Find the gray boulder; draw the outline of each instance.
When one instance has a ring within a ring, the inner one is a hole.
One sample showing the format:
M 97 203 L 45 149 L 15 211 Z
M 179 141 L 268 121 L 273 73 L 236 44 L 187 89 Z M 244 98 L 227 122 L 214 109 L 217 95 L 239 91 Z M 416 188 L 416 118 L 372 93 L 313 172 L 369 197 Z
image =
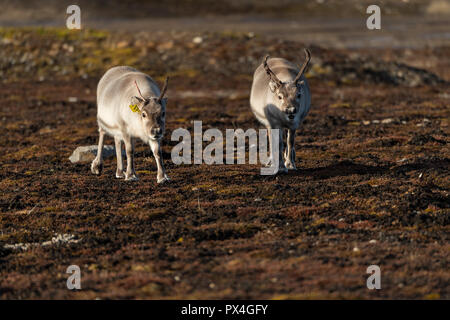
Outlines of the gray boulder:
M 92 145 L 90 146 L 81 146 L 76 148 L 73 152 L 69 159 L 72 163 L 77 163 L 90 162 L 96 157 L 98 149 L 98 145 Z M 103 159 L 105 159 L 115 155 L 115 147 L 111 145 L 104 145 L 103 150 Z

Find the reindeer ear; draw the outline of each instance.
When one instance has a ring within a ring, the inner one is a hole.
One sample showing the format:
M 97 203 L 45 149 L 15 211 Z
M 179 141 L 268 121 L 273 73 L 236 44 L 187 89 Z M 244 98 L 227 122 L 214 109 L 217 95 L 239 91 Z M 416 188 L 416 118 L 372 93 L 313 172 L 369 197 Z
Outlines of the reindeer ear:
M 131 104 L 135 105 L 139 105 L 142 104 L 143 100 L 140 98 L 136 96 L 133 96 L 131 99 Z
M 277 89 L 277 85 L 274 81 L 270 80 L 269 81 L 269 87 L 272 92 L 275 93 L 276 89 Z
M 143 105 L 144 100 L 138 97 L 134 96 L 130 99 L 130 103 L 129 108 L 134 112 L 138 112 L 139 114 L 142 110 L 144 103 Z

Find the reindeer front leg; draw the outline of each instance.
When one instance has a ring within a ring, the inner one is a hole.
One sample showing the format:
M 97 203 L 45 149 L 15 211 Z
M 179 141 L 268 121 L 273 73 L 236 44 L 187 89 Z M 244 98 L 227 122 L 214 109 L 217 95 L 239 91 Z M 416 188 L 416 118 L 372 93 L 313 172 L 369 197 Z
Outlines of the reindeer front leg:
M 134 165 L 134 143 L 135 143 L 134 139 L 129 136 L 124 136 L 124 140 L 126 152 L 127 160 L 127 169 L 125 173 L 125 180 L 128 181 L 137 181 L 138 179 L 135 172 Z
M 92 161 L 91 166 L 91 172 L 97 175 L 100 175 L 102 171 L 103 167 L 103 159 L 102 154 L 103 150 L 104 142 L 105 131 L 101 128 L 99 128 L 99 140 L 97 154 L 94 160 Z
M 295 130 L 287 129 L 287 146 L 285 154 L 285 164 L 286 168 L 294 170 L 296 170 L 295 161 Z
M 115 146 L 117 162 L 116 178 L 123 178 L 125 177 L 123 171 L 123 166 L 122 147 L 122 141 L 120 137 L 114 137 L 115 141 Z
M 273 157 L 278 157 L 279 161 L 279 172 L 284 173 L 286 173 L 288 170 L 285 166 L 283 159 L 284 148 L 283 135 L 283 129 L 278 129 L 278 135 L 279 145 L 279 149 L 278 154 L 274 154 Z
M 157 165 L 157 183 L 162 183 L 170 180 L 168 176 L 166 175 L 165 170 L 162 159 L 162 153 L 161 148 L 160 141 L 150 140 L 149 143 Z

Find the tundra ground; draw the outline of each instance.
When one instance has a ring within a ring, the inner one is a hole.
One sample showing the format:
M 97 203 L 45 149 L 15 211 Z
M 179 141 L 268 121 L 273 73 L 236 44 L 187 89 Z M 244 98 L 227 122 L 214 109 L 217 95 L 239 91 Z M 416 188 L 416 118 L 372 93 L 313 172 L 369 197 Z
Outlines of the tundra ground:
M 449 190 L 450 184 L 449 113 L 450 47 L 364 51 L 329 50 L 312 46 L 312 66 L 307 74 L 312 92 L 312 108 L 296 139 L 297 171 L 272 177 L 259 175 L 259 165 L 173 165 L 169 152 L 177 142 L 170 141 L 171 132 L 180 126 L 193 132 L 193 120 L 202 120 L 204 131 L 208 128 L 262 128 L 249 109 L 249 93 L 253 72 L 266 52 L 301 63 L 303 43 L 284 41 L 273 42 L 257 35 L 223 33 L 139 35 L 117 34 L 95 31 L 71 32 L 58 29 L 1 29 L 0 149 L 0 298 L 54 299 L 163 298 L 198 299 L 248 298 L 267 299 L 332 298 L 449 298 Z M 103 174 L 99 177 L 91 175 L 88 164 L 72 164 L 67 159 L 77 146 L 97 144 L 96 105 L 96 83 L 106 68 L 120 64 L 132 65 L 148 73 L 160 83 L 167 74 L 171 76 L 163 152 L 170 183 L 157 186 L 155 163 L 148 146 L 138 141 L 135 164 L 140 181 L 131 183 L 115 179 L 115 158 L 105 159 Z M 81 266 L 82 290 L 70 291 L 66 287 L 68 265 Z M 382 290 L 368 290 L 366 268 L 380 265 Z M 43 245 L 57 235 L 67 235 L 49 244 Z

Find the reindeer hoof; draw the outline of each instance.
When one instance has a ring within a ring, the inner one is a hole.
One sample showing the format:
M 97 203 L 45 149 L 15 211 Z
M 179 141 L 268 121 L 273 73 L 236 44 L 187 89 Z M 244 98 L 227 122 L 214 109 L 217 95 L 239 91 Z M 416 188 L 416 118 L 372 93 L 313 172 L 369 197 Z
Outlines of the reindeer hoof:
M 166 175 L 162 176 L 164 177 L 158 177 L 157 179 L 157 183 L 159 184 L 164 183 L 170 181 L 170 178 Z
M 125 174 L 125 181 L 137 181 L 140 179 L 134 174 L 129 175 Z
M 294 166 L 296 165 L 290 162 L 285 162 L 285 167 L 289 170 L 297 170 L 296 166 Z
M 124 171 L 116 171 L 116 178 L 119 179 L 125 178 L 125 176 L 123 172 Z
M 100 175 L 102 171 L 103 167 L 103 164 L 99 164 L 94 160 L 91 165 L 91 172 L 96 175 Z

